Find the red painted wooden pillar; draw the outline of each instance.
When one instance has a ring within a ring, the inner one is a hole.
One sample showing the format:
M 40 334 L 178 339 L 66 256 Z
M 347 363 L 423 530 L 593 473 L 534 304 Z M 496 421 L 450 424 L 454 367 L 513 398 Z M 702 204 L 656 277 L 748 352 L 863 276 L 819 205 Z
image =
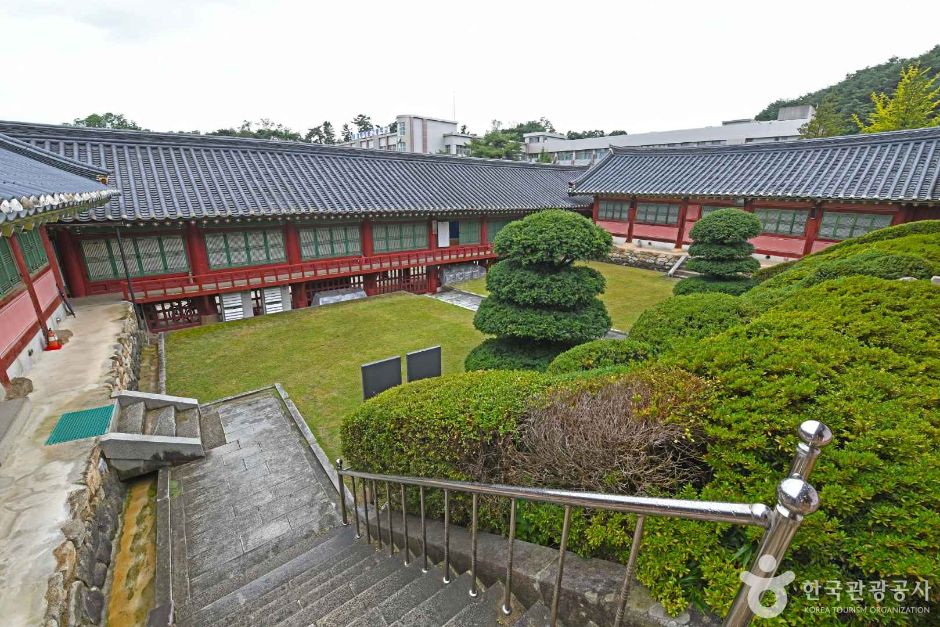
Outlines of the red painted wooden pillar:
M 300 242 L 299 230 L 296 224 L 288 222 L 285 226 L 285 230 L 284 235 L 286 259 L 288 264 L 298 264 L 302 262 L 302 254 Z
M 427 267 L 427 294 L 434 294 L 438 291 L 439 283 L 439 266 L 432 265 Z
M 61 269 L 58 263 L 58 259 L 47 232 L 44 226 L 39 227 L 40 236 L 45 252 L 54 276 L 57 287 L 64 292 L 64 282 Z
M 626 239 L 627 243 L 632 242 L 633 238 L 634 226 L 636 218 L 637 204 L 635 199 L 630 201 L 630 204 L 628 210 L 628 230 Z
M 480 241 L 480 245 L 486 245 L 488 242 L 488 234 L 487 215 L 481 216 Z
M 592 205 L 592 218 L 595 223 L 597 223 L 599 219 L 599 206 L 600 200 L 596 195 Z
M 892 218 L 892 226 L 903 223 L 909 222 L 913 220 L 913 208 L 910 206 L 904 206 L 899 208 Z
M 15 264 L 20 275 L 22 277 L 35 311 L 37 319 L 42 330 L 44 337 L 48 337 L 48 329 L 43 315 L 43 311 L 34 288 L 34 286 L 19 243 L 15 235 L 11 235 L 8 239 L 9 246 L 13 255 Z
M 191 272 L 194 276 L 198 276 L 208 274 L 210 270 L 208 260 L 207 250 L 203 236 L 197 225 L 193 221 L 185 224 L 185 239 L 187 251 L 189 258 Z
M 678 230 L 675 243 L 675 250 L 681 250 L 682 248 L 687 217 L 689 204 L 687 200 L 683 200 L 680 204 L 678 220 Z
M 810 254 L 817 237 L 822 215 L 822 209 L 818 205 L 811 208 L 811 216 L 807 221 L 805 229 L 805 236 L 803 252 L 803 256 Z
M 431 250 L 436 250 L 438 247 L 438 239 L 436 231 L 441 228 L 440 221 L 434 220 L 428 220 L 428 248 Z
M 368 217 L 361 222 L 361 253 L 363 257 L 370 257 L 374 255 L 374 248 L 372 232 L 372 222 Z
M 79 245 L 75 238 L 69 230 L 57 230 L 56 238 L 60 253 L 65 275 L 71 296 L 77 298 L 86 296 L 88 292 L 84 260 L 79 251 Z

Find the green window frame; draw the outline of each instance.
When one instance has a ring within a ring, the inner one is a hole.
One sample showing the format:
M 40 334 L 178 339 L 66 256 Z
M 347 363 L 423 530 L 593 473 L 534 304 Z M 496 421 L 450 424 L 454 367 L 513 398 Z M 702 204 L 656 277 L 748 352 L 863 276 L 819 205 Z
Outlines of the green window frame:
M 723 209 L 734 208 L 741 209 L 741 207 L 726 206 L 718 205 L 707 205 L 701 207 L 701 217 L 704 217 L 713 212 L 719 210 Z
M 862 235 L 891 225 L 893 216 L 889 214 L 879 214 L 848 212 L 835 212 L 825 211 L 822 216 L 818 234 L 819 239 L 842 240 Z
M 22 251 L 26 265 L 30 273 L 35 272 L 48 264 L 48 258 L 46 254 L 40 234 L 37 228 L 32 230 L 20 232 L 15 235 Z
M 301 255 L 303 259 L 312 259 L 361 255 L 360 227 L 356 224 L 348 225 L 334 225 L 305 228 L 300 229 L 300 235 Z
M 600 201 L 598 209 L 598 218 L 603 220 L 626 221 L 629 219 L 629 203 L 613 201 Z
M 496 235 L 507 225 L 512 221 L 507 219 L 508 220 L 495 220 L 487 221 L 487 243 L 492 244 L 495 240 Z
M 133 277 L 149 276 L 187 272 L 190 268 L 183 235 L 160 235 L 123 237 L 122 241 L 129 273 Z M 120 247 L 116 238 L 95 238 L 82 240 L 81 245 L 88 278 L 93 281 L 124 278 L 124 271 Z
M 383 222 L 374 224 L 372 228 L 373 242 L 374 252 L 381 253 L 421 249 L 427 248 L 429 240 L 427 222 Z
M 644 203 L 637 203 L 636 217 L 635 221 L 638 223 L 660 225 L 678 225 L 680 205 L 676 204 Z
M 804 236 L 806 225 L 809 215 L 809 210 L 773 209 L 755 209 L 754 214 L 761 222 L 761 233 L 766 234 L 793 236 Z
M 481 240 L 481 220 L 459 220 L 459 244 L 479 244 Z
M 205 238 L 209 264 L 211 269 L 280 263 L 287 261 L 282 229 L 259 229 L 257 230 L 243 230 L 223 231 L 206 233 Z
M 17 287 L 22 281 L 17 269 L 11 248 L 10 247 L 7 238 L 0 236 L 0 297 L 5 295 Z

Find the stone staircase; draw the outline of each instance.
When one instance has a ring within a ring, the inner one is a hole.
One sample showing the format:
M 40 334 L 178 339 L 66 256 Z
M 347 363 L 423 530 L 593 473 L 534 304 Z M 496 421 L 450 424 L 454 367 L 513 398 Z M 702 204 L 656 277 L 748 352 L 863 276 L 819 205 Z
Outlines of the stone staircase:
M 304 552 L 289 559 L 267 561 L 259 570 L 256 564 L 250 582 L 228 593 L 201 595 L 198 602 L 177 612 L 177 624 L 187 626 L 246 627 L 260 625 L 284 627 L 313 625 L 335 627 L 427 626 L 468 627 L 502 625 L 528 626 L 549 625 L 549 610 L 541 601 L 526 610 L 513 598 L 513 613 L 505 617 L 501 611 L 504 589 L 500 582 L 486 588 L 478 580 L 476 597 L 470 597 L 471 576 L 468 572 L 458 573 L 451 569 L 449 583 L 445 583 L 442 565 L 430 565 L 426 573 L 413 555 L 406 566 L 400 552 L 392 556 L 361 539 L 357 541 L 353 529 L 341 527 L 304 541 Z
M 101 437 L 99 442 L 103 453 L 122 480 L 149 473 L 169 464 L 182 463 L 203 457 L 204 453 L 200 430 L 200 409 L 197 399 L 123 390 L 114 395 L 115 406 L 109 432 Z

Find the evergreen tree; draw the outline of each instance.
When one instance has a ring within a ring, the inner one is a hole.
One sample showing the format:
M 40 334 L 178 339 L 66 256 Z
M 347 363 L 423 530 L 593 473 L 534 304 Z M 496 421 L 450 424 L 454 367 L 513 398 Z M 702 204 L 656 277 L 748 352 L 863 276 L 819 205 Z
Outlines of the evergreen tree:
M 120 129 L 137 130 L 144 130 L 134 121 L 127 119 L 125 115 L 108 112 L 102 114 L 91 114 L 83 118 L 78 118 L 74 119 L 71 125 L 76 126 L 95 128 Z
M 835 97 L 831 94 L 827 94 L 819 103 L 811 120 L 799 128 L 800 138 L 818 138 L 841 135 L 845 133 L 845 125 L 842 116 L 837 110 Z
M 604 305 L 597 297 L 605 288 L 604 276 L 590 267 L 573 265 L 576 260 L 606 257 L 611 247 L 611 235 L 593 224 L 591 220 L 571 211 L 547 209 L 510 223 L 498 233 L 493 248 L 503 258 L 488 271 L 486 283 L 490 296 L 482 302 L 473 322 L 477 329 L 498 338 L 486 341 L 471 352 L 465 364 L 468 369 L 516 367 L 528 356 L 546 356 L 543 366 L 555 355 L 574 344 L 601 337 L 610 327 L 610 319 Z
M 940 116 L 938 110 L 940 106 L 940 85 L 937 84 L 939 75 L 930 76 L 930 68 L 922 68 L 917 64 L 913 64 L 902 71 L 900 80 L 891 97 L 883 93 L 871 93 L 874 110 L 867 118 L 867 124 L 857 115 L 852 116 L 861 132 L 869 133 L 940 126 Z
M 760 263 L 751 256 L 755 247 L 747 241 L 761 233 L 761 222 L 754 214 L 733 208 L 717 210 L 698 220 L 689 232 L 694 242 L 689 249 L 690 260 L 685 264 L 689 271 L 698 272 L 702 276 L 683 279 L 673 288 L 676 295 L 698 292 L 722 292 L 736 294 L 746 291 L 751 285 L 749 275 L 759 269 Z
M 351 123 L 357 127 L 358 132 L 363 132 L 372 130 L 374 127 L 370 117 L 364 114 L 357 114 L 353 119 Z
M 352 140 L 352 133 L 350 127 L 348 123 L 344 123 L 342 127 L 341 134 L 341 142 L 348 142 Z
M 538 156 L 538 163 L 549 164 L 553 162 L 551 154 L 547 153 L 543 148 Z
M 499 123 L 495 121 L 493 128 L 482 137 L 470 139 L 470 155 L 475 157 L 512 160 L 518 160 L 522 153 L 521 143 L 511 133 L 501 130 Z
M 336 137 L 334 129 L 332 123 L 328 121 L 324 121 L 322 125 L 323 137 L 323 144 L 336 144 Z

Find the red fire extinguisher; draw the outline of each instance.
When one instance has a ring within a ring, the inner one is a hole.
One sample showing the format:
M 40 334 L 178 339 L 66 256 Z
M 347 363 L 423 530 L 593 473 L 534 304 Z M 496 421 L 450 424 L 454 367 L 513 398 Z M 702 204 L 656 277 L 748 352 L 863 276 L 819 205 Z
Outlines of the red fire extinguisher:
M 47 332 L 47 344 L 45 350 L 50 351 L 62 349 L 62 345 L 54 330 L 50 329 Z

